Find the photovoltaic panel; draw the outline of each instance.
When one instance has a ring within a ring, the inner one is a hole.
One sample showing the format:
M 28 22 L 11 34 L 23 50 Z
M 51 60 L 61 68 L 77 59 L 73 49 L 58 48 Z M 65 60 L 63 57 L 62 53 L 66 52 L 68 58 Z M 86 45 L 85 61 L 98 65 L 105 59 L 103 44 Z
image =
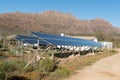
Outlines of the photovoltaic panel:
M 76 38 L 67 37 L 65 36 L 61 36 L 57 35 L 47 34 L 36 32 L 31 32 L 34 36 L 38 37 L 47 41 L 54 45 L 62 45 L 75 46 L 101 46 L 101 45 L 95 42 L 88 40 Z
M 44 39 L 54 45 L 59 45 L 72 46 L 80 46 L 80 45 L 83 46 L 84 44 L 83 43 L 79 43 L 79 44 L 77 42 L 71 41 L 58 40 L 50 39 Z
M 18 37 L 16 37 L 14 38 L 21 42 L 26 43 L 28 43 L 26 41 Z
M 36 37 L 30 36 L 26 36 L 18 35 L 17 34 L 16 39 L 24 43 L 33 44 L 41 44 L 45 45 L 49 43 L 41 39 L 39 39 Z
M 31 32 L 33 35 L 38 36 L 44 39 L 52 39 L 63 40 L 70 41 L 68 40 L 73 41 L 89 41 L 87 40 L 76 38 L 69 37 L 65 36 L 62 36 L 50 34 L 41 33 L 37 32 Z
M 32 36 L 28 36 L 18 35 L 16 36 L 22 39 L 28 39 L 31 40 L 29 39 L 36 40 L 39 38 Z
M 50 42 L 50 43 L 55 45 L 59 45 L 72 46 L 100 46 L 98 44 L 94 42 L 93 43 L 89 42 L 91 43 L 86 42 L 82 42 L 74 41 L 68 41 L 60 40 L 48 39 L 44 39 L 49 42 Z

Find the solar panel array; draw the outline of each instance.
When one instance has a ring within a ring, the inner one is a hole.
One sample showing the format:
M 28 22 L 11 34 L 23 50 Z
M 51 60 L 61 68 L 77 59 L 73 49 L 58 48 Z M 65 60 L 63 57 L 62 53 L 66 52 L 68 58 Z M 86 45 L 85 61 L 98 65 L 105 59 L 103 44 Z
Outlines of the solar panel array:
M 47 34 L 36 32 L 31 32 L 31 34 L 32 34 L 40 39 L 43 39 L 48 42 L 54 45 L 59 45 L 72 46 L 102 46 L 100 44 L 89 40 L 82 39 L 69 37 L 56 35 L 51 34 Z
M 17 34 L 16 39 L 24 43 L 33 44 L 41 44 L 46 45 L 49 44 L 45 41 L 41 39 L 39 39 L 36 37 L 30 36 L 26 36 L 18 35 Z
M 34 36 L 26 36 L 18 35 L 17 34 L 16 39 L 24 43 L 33 44 L 37 44 L 50 45 L 54 45 L 69 46 L 97 46 L 101 47 L 102 46 L 98 43 L 88 40 L 76 38 L 69 37 L 56 35 L 51 34 L 47 34 L 36 32 L 32 32 L 30 33 Z

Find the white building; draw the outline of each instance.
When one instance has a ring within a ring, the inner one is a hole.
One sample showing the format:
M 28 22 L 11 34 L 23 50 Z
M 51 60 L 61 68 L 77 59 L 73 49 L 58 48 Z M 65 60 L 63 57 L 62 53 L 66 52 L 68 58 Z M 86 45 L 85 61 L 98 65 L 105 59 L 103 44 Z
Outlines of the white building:
M 96 42 L 98 42 L 98 39 L 94 36 L 68 36 L 70 37 L 83 39 L 90 40 Z
M 104 47 L 102 48 L 112 49 L 113 47 L 113 42 L 98 42 Z

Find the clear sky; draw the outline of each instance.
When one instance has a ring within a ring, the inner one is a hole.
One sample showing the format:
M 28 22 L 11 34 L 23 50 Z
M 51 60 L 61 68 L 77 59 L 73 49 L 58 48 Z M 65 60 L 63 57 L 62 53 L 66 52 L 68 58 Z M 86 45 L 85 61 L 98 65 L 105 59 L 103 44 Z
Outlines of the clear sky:
M 86 20 L 85 19 L 89 20 L 100 17 L 101 18 L 105 19 L 106 20 L 112 24 L 113 26 L 120 27 L 120 0 L 0 0 L 0 14 L 5 13 L 15 12 L 18 11 L 27 13 L 28 12 L 36 13 L 40 13 L 47 10 L 54 10 L 66 13 L 71 13 L 78 18 L 82 20 Z

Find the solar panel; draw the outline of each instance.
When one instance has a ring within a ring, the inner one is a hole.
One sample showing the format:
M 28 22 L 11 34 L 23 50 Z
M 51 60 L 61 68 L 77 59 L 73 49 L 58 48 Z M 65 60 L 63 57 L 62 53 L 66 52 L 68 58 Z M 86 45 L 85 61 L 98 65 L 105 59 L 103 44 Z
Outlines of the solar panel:
M 17 34 L 16 39 L 24 43 L 33 44 L 43 44 L 44 45 L 49 44 L 49 43 L 41 39 L 39 39 L 36 37 L 30 36 L 26 36 L 18 35 Z
M 85 45 L 83 43 L 79 44 L 81 43 L 78 44 L 77 42 L 71 41 L 57 40 L 51 39 L 44 39 L 54 45 L 61 45 L 72 46 L 76 46 L 83 45 L 81 46 Z
M 89 40 L 82 39 L 74 38 L 63 36 L 56 35 L 48 34 L 41 33 L 37 32 L 31 32 L 34 36 L 39 37 L 41 39 L 43 39 L 49 42 L 54 45 L 62 45 L 75 46 L 99 46 L 101 45 L 97 43 Z
M 78 38 L 74 38 L 65 36 L 54 35 L 52 34 L 48 34 L 36 32 L 31 32 L 32 34 L 38 37 L 38 36 L 44 39 L 52 39 L 63 40 L 70 41 L 68 40 L 73 41 L 89 41 L 87 40 Z
M 29 39 L 36 40 L 39 38 L 32 36 L 28 36 L 18 35 L 16 36 L 22 39 L 28 39 L 31 40 Z
M 100 46 L 100 45 L 94 42 L 90 42 L 89 43 L 87 42 L 72 41 L 68 41 L 60 40 L 48 39 L 44 39 L 49 42 L 50 42 L 50 43 L 55 45 L 59 45 L 72 46 Z
M 14 37 L 21 42 L 26 43 L 28 43 L 26 41 L 18 37 Z

